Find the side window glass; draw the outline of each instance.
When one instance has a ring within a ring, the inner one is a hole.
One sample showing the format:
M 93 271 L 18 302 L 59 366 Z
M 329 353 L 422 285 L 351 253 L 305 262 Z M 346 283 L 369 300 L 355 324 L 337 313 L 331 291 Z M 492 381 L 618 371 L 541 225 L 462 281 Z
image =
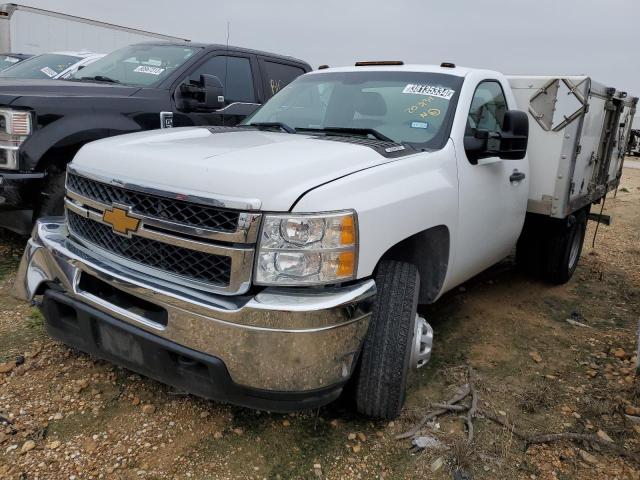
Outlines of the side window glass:
M 266 98 L 270 98 L 296 78 L 305 73 L 303 69 L 294 66 L 263 60 L 262 63 L 262 68 L 264 71 L 265 79 L 264 79 Z
M 224 87 L 225 103 L 228 104 L 238 102 L 255 103 L 256 101 L 251 67 L 249 59 L 244 57 L 224 56 L 214 56 L 202 64 L 189 74 L 188 81 L 199 82 L 201 74 L 213 75 L 219 78 Z
M 485 81 L 478 85 L 473 97 L 467 123 L 465 135 L 474 136 L 477 130 L 486 130 L 490 132 L 502 132 L 504 116 L 507 109 L 507 104 L 505 96 L 501 86 L 497 81 Z

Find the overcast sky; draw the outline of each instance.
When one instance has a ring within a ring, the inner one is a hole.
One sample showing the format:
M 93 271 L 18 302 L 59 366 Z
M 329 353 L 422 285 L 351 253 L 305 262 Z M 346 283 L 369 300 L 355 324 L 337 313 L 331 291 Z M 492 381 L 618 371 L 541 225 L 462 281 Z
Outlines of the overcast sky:
M 18 3 L 206 42 L 225 43 L 226 25 L 230 21 L 230 44 L 292 55 L 306 60 L 314 67 L 326 63 L 333 66 L 348 65 L 363 59 L 398 59 L 413 63 L 437 63 L 449 61 L 462 65 L 495 69 L 508 73 L 537 74 L 588 74 L 597 80 L 636 95 L 640 94 L 640 0 L 458 0 L 436 1 L 426 0 L 190 0 L 28 0 Z

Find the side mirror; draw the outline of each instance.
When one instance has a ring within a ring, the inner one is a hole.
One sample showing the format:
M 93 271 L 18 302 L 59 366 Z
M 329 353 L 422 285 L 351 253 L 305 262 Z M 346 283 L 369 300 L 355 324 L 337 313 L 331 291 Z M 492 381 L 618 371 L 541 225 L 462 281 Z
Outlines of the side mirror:
M 475 165 L 480 159 L 490 157 L 497 157 L 500 144 L 501 134 L 497 132 L 492 132 L 482 129 L 476 129 L 473 135 L 466 135 L 464 138 L 464 146 L 467 156 Z
M 526 156 L 529 134 L 529 121 L 527 113 L 515 110 L 510 110 L 505 113 L 503 125 L 503 129 L 500 147 L 500 158 L 508 160 L 517 160 L 522 159 Z
M 469 159 L 476 162 L 480 159 L 490 157 L 497 157 L 507 160 L 516 160 L 525 158 L 528 143 L 529 129 L 528 115 L 524 112 L 513 110 L 505 112 L 503 123 L 503 127 L 501 132 L 493 132 L 479 129 L 475 131 L 474 135 L 464 136 L 464 148 Z
M 187 110 L 204 111 L 208 111 L 217 110 L 223 107 L 225 102 L 224 98 L 223 85 L 217 76 L 205 74 L 201 74 L 199 82 L 191 82 L 180 85 L 180 93 L 184 106 Z
M 222 108 L 225 102 L 224 95 L 224 88 L 220 80 L 217 76 L 205 74 L 200 75 L 200 82 L 204 91 L 204 108 L 211 110 L 216 110 Z

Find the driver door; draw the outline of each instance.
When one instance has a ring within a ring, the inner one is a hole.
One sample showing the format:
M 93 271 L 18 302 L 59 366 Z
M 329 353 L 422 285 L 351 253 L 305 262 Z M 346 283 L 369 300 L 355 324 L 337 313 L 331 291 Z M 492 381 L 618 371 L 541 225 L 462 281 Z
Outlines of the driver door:
M 524 222 L 527 206 L 529 173 L 527 160 L 506 160 L 496 157 L 484 158 L 477 160 L 468 157 L 464 149 L 464 138 L 460 138 L 455 140 L 459 147 L 456 152 L 459 181 L 459 222 L 456 253 L 456 261 L 463 276 L 469 278 L 508 256 L 515 245 L 520 234 Z M 475 135 L 477 129 L 499 134 L 502 132 L 504 114 L 509 109 L 515 108 L 515 102 L 509 105 L 503 86 L 496 80 L 485 80 L 478 83 L 468 113 L 465 135 Z
M 180 83 L 191 82 L 199 82 L 201 73 L 218 77 L 224 88 L 225 103 L 222 109 L 207 111 L 202 110 L 190 111 L 180 107 L 179 95 L 180 95 L 180 84 L 174 93 L 174 101 L 177 106 L 177 112 L 174 116 L 173 126 L 206 125 L 225 125 L 230 126 L 237 125 L 247 116 L 260 106 L 259 95 L 260 87 L 257 83 L 258 74 L 255 57 L 249 55 L 235 54 L 215 54 L 194 68 Z

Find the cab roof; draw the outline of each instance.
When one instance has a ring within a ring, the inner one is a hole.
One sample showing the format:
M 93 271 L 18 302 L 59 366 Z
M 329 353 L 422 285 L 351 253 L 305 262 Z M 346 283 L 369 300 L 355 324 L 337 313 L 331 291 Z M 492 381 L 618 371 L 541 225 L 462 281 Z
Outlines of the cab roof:
M 471 72 L 478 69 L 454 66 L 453 68 L 449 67 L 443 67 L 439 65 L 410 64 L 404 65 L 378 65 L 356 66 L 337 67 L 333 68 L 325 68 L 318 71 L 310 72 L 313 74 L 318 74 L 334 72 L 351 72 L 374 71 L 411 72 L 434 73 L 438 73 L 464 77 Z
M 271 57 L 275 59 L 279 58 L 291 62 L 295 62 L 307 66 L 310 71 L 311 69 L 310 65 L 305 61 L 292 56 L 284 55 L 258 50 L 230 45 L 218 44 L 211 44 L 187 41 L 176 41 L 160 40 L 158 41 L 146 41 L 133 43 L 132 46 L 139 45 L 154 45 L 177 46 L 197 48 L 203 49 L 206 51 L 232 50 L 234 52 L 240 52 L 248 54 L 252 54 Z
M 105 56 L 106 54 L 90 52 L 86 50 L 80 51 L 63 51 L 45 52 L 40 55 L 51 55 L 49 54 L 58 55 L 65 55 L 78 57 L 83 58 L 87 58 L 96 56 L 98 57 Z

